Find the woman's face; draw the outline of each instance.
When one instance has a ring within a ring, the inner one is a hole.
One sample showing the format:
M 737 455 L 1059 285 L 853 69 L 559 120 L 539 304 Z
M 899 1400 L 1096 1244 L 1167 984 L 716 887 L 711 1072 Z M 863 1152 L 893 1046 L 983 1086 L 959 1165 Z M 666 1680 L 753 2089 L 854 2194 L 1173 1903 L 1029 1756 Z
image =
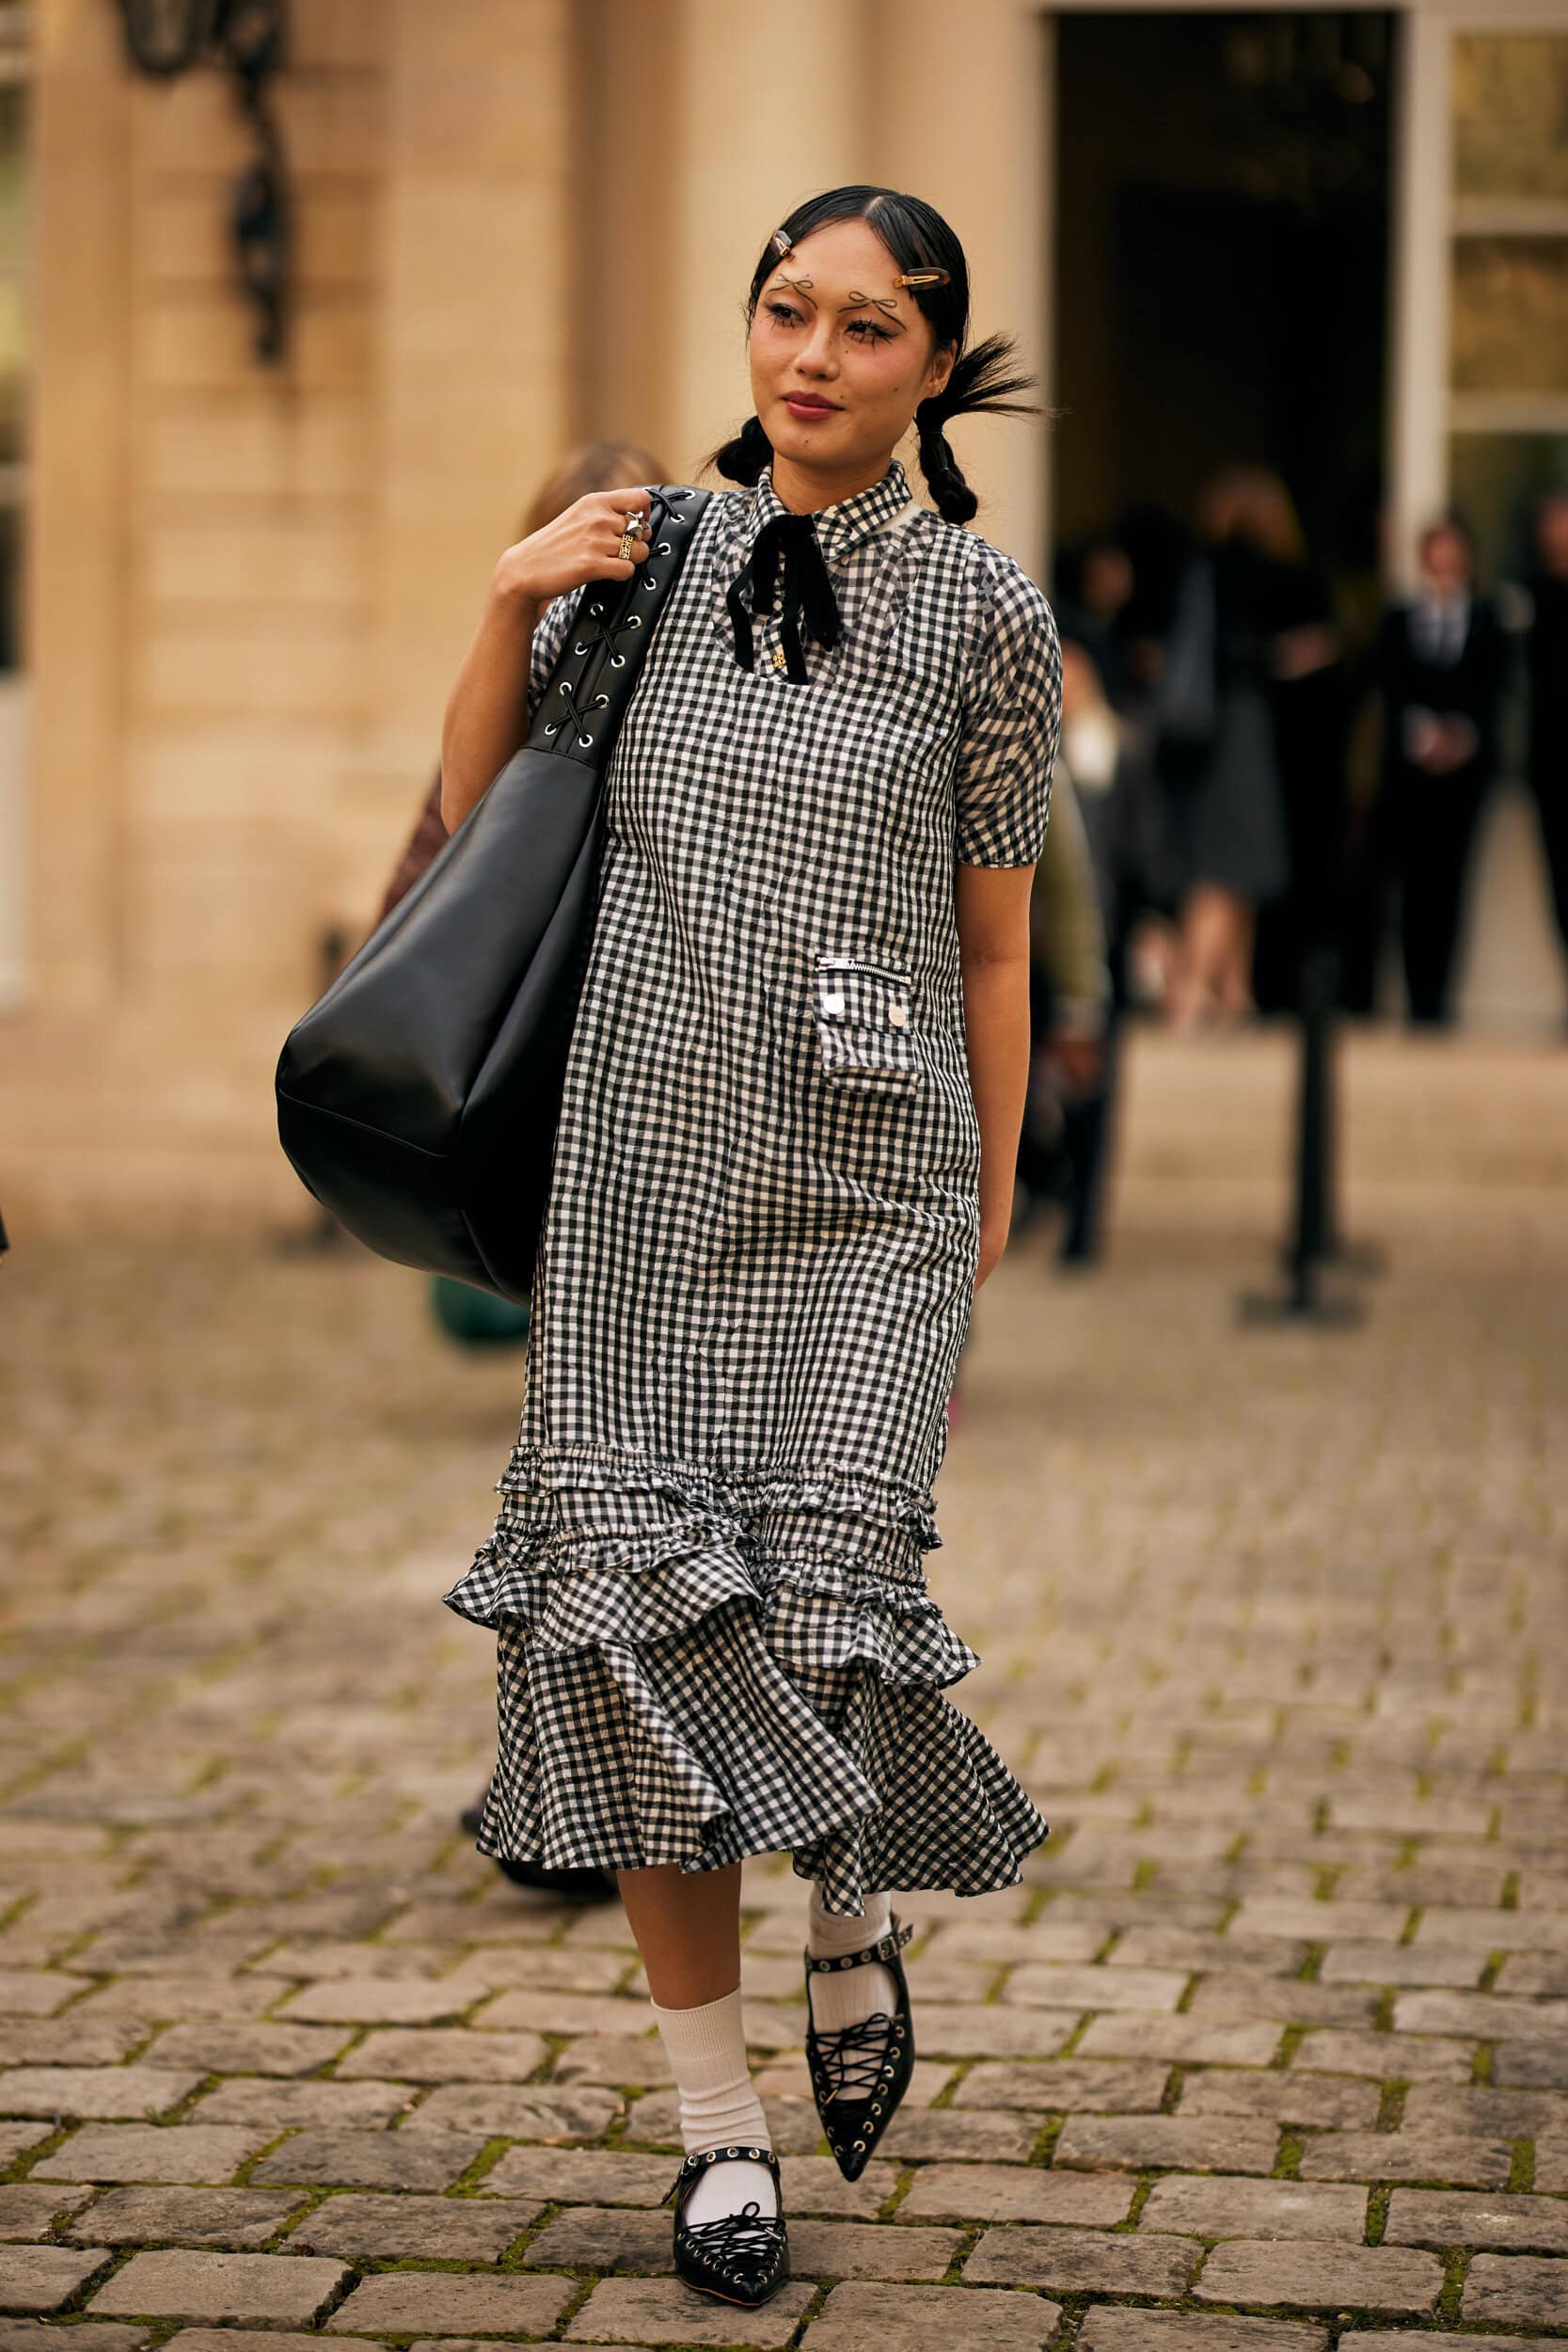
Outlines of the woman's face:
M 908 289 L 894 285 L 901 267 L 866 221 L 857 219 L 832 224 L 804 239 L 767 273 L 752 324 L 748 350 L 754 409 L 776 454 L 801 468 L 843 474 L 879 469 L 911 426 L 918 403 L 943 388 L 952 370 L 952 353 L 935 350 L 931 327 Z

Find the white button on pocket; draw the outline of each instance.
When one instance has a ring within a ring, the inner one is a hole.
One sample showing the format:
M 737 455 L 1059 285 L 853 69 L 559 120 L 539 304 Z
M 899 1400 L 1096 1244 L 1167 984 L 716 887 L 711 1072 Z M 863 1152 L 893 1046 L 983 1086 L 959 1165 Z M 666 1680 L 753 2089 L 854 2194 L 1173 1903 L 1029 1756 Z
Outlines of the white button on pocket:
M 918 1088 L 920 1072 L 911 1018 L 909 965 L 895 958 L 867 959 L 825 954 L 816 958 L 814 989 L 820 1069 L 826 1086 L 838 1093 L 909 1096 Z

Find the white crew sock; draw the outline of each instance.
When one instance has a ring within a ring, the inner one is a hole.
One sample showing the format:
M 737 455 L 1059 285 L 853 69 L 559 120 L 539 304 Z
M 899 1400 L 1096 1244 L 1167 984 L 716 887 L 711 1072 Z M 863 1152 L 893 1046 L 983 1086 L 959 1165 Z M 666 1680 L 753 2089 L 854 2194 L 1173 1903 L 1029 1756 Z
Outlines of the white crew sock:
M 869 1963 L 844 1971 L 808 1972 L 812 2022 L 818 2031 L 831 2032 L 863 2022 L 880 2011 L 892 2019 L 897 2004 L 897 1986 L 891 1971 L 880 1963 Z M 813 1958 L 833 1958 L 862 1950 L 891 1932 L 891 1901 L 886 1892 L 868 1896 L 865 1913 L 848 1916 L 828 1914 L 821 1906 L 821 1888 L 814 1883 L 808 1912 L 808 1948 Z
M 678 2090 L 683 2143 L 689 2153 L 731 2145 L 769 2147 L 771 2143 L 764 2111 L 751 2080 L 745 2044 L 739 1989 L 696 2007 L 666 2009 L 654 2002 L 651 2006 Z M 688 2224 L 714 2220 L 755 2203 L 761 2216 L 769 2217 L 779 2210 L 771 2173 L 760 2163 L 729 2159 L 706 2168 L 688 2197 L 684 2211 Z

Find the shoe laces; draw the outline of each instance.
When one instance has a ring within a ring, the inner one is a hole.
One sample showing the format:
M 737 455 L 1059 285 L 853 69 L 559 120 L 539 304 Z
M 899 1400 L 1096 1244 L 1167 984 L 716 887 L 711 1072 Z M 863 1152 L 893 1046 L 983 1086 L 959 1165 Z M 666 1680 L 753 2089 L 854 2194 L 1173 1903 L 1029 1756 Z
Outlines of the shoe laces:
M 875 2088 L 885 2056 L 894 2023 L 885 2011 L 878 2011 L 868 2018 L 840 2029 L 816 2033 L 819 2058 L 828 2082 L 830 2098 L 867 2099 Z
M 684 2224 L 686 2233 L 705 2258 L 728 2265 L 746 2260 L 764 2262 L 770 2256 L 784 2224 L 780 2214 L 764 2216 L 757 2201 L 752 2201 L 736 2212 L 697 2225 Z

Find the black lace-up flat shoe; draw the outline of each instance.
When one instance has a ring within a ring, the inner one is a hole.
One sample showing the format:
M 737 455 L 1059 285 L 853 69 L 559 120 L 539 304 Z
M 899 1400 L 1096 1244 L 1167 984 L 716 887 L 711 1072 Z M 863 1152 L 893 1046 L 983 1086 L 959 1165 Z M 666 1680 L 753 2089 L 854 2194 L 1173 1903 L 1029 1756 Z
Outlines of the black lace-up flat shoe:
M 806 2054 L 816 2104 L 832 2154 L 845 2179 L 854 2181 L 861 2175 L 897 2108 L 911 2078 L 915 2052 L 908 1985 L 900 1955 L 915 1931 L 895 1918 L 890 1933 L 859 1952 L 823 1960 L 805 1954 L 808 2004 L 814 1973 L 829 1974 L 873 1963 L 888 1967 L 897 1986 L 896 2013 L 891 2018 L 881 2010 L 863 2022 L 839 2030 L 822 2031 L 808 2024 Z
M 753 2309 L 768 2301 L 789 2279 L 790 2267 L 778 2162 L 770 2149 L 740 2145 L 688 2154 L 663 2202 L 674 2202 L 673 2257 L 676 2273 L 691 2289 L 733 2304 Z M 712 2165 L 743 2159 L 765 2165 L 772 2176 L 777 2212 L 766 2217 L 754 2201 L 736 2213 L 690 2226 L 683 2219 L 686 2202 L 697 2182 Z

